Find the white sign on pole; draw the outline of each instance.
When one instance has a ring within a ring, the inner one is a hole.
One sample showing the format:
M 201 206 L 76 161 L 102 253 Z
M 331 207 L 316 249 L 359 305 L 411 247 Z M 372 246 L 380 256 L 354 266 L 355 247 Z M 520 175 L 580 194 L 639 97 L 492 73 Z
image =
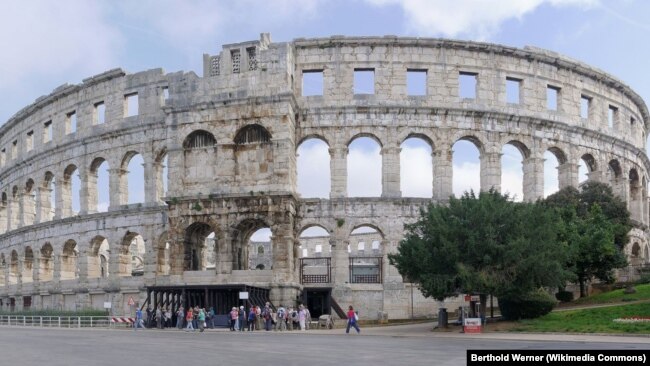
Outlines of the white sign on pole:
M 247 300 L 249 297 L 249 293 L 247 292 L 239 292 L 239 299 L 242 300 Z
M 104 302 L 104 306 L 103 304 L 104 309 L 111 309 L 112 307 L 112 306 L 111 302 Z

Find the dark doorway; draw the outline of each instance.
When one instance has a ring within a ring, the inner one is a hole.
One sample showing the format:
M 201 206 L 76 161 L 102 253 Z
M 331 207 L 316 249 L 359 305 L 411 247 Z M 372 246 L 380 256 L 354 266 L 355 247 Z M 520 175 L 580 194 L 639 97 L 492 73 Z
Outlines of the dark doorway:
M 331 288 L 305 288 L 303 291 L 303 303 L 306 304 L 310 312 L 312 319 L 316 320 L 322 315 L 327 314 L 331 314 Z
M 31 307 L 32 300 L 31 296 L 24 296 L 23 299 L 23 310 L 29 310 Z
M 15 308 L 15 298 L 11 297 L 13 298 L 10 298 L 10 311 L 13 312 L 14 312 Z

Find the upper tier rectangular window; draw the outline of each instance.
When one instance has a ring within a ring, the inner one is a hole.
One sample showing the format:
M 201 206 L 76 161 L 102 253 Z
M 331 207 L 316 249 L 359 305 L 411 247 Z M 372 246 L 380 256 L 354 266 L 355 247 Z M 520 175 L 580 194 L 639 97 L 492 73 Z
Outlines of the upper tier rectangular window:
M 102 100 L 94 105 L 95 109 L 95 124 L 101 124 L 105 123 L 106 119 L 106 111 L 105 104 Z
M 33 148 L 33 134 L 34 134 L 33 130 L 27 133 L 26 140 L 26 151 L 31 151 Z
M 559 106 L 560 88 L 551 85 L 547 85 L 547 109 L 553 111 L 557 111 L 559 110 Z
M 66 126 L 65 130 L 66 134 L 69 134 L 76 133 L 77 129 L 77 118 L 76 111 L 72 111 L 66 115 Z
M 374 75 L 375 69 L 371 68 L 354 68 L 354 95 L 360 95 L 364 94 L 367 95 L 375 94 Z
M 608 127 L 610 128 L 614 128 L 615 124 L 617 124 L 618 120 L 618 110 L 619 109 L 614 106 L 610 105 L 608 109 Z
M 459 97 L 462 99 L 476 99 L 477 94 L 478 74 L 471 72 L 465 72 L 461 71 L 459 74 Z
M 507 77 L 506 80 L 506 99 L 507 103 L 512 104 L 520 104 L 521 98 L 521 86 L 522 80 L 517 78 Z
M 43 143 L 46 143 L 52 141 L 52 122 L 51 120 L 44 123 L 43 136 Z
M 323 76 L 323 70 L 303 70 L 302 75 L 302 96 L 322 96 L 323 94 L 324 83 Z
M 139 114 L 138 92 L 125 95 L 125 101 L 124 105 L 125 107 L 124 116 L 127 117 L 135 116 Z
M 407 69 L 407 94 L 410 96 L 423 96 L 427 95 L 427 70 L 421 69 Z
M 584 95 L 581 96 L 580 105 L 580 116 L 585 119 L 590 117 L 591 100 L 592 98 L 588 96 Z

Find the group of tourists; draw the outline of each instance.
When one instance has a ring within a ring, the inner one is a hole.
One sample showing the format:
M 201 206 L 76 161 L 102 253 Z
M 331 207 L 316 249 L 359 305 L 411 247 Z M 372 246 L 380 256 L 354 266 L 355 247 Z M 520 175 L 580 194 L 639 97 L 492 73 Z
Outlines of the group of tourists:
M 233 307 L 230 314 L 230 331 L 252 331 L 265 329 L 266 331 L 277 330 L 281 331 L 299 329 L 304 331 L 309 329 L 309 324 L 311 321 L 311 315 L 308 309 L 302 304 L 297 308 L 290 307 L 286 310 L 281 304 L 275 312 L 268 301 L 263 308 L 255 305 L 251 305 L 248 311 L 242 306 L 238 307 Z
M 228 314 L 229 326 L 231 331 L 250 331 L 261 330 L 272 331 L 299 330 L 304 331 L 308 330 L 312 319 L 309 310 L 303 304 L 296 308 L 290 306 L 286 308 L 280 305 L 275 312 L 268 301 L 263 308 L 252 304 L 247 311 L 243 306 L 233 307 Z M 206 327 L 214 329 L 215 312 L 212 306 L 208 311 L 197 306 L 186 309 L 181 305 L 174 315 L 176 319 L 176 328 L 194 332 L 198 330 L 202 333 Z M 146 327 L 161 329 L 172 327 L 172 315 L 168 308 L 158 307 L 155 312 L 148 308 L 147 313 Z M 356 329 L 357 333 L 361 333 L 358 324 L 358 315 L 350 305 L 347 317 L 346 333 L 348 333 L 351 327 Z M 133 326 L 134 330 L 145 327 L 142 311 L 139 307 L 136 311 L 136 318 Z

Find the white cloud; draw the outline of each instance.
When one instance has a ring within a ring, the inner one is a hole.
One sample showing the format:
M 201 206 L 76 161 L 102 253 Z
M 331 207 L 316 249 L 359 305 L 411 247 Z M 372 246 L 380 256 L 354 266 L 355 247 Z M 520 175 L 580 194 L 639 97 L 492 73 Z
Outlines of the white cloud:
M 433 178 L 431 150 L 424 147 L 411 147 L 403 146 L 400 156 L 400 188 L 403 197 L 432 197 L 432 176 Z
M 347 163 L 348 185 L 348 197 L 377 197 L 381 196 L 382 190 L 382 160 L 379 145 L 369 138 L 359 138 L 350 145 Z
M 547 151 L 544 154 L 544 198 L 558 191 L 559 190 L 558 169 L 558 161 L 556 157 L 551 152 Z
M 453 163 L 453 192 L 456 197 L 460 197 L 467 191 L 473 190 L 477 195 L 480 190 L 480 163 L 476 162 L 464 162 L 459 164 Z
M 455 37 L 462 35 L 472 38 L 484 39 L 488 38 L 497 31 L 502 23 L 510 19 L 519 19 L 545 3 L 555 6 L 571 6 L 588 7 L 597 4 L 599 0 L 514 0 L 510 1 L 498 0 L 365 0 L 369 3 L 378 6 L 396 5 L 402 8 L 406 18 L 405 22 L 408 31 L 424 35 L 438 35 Z

